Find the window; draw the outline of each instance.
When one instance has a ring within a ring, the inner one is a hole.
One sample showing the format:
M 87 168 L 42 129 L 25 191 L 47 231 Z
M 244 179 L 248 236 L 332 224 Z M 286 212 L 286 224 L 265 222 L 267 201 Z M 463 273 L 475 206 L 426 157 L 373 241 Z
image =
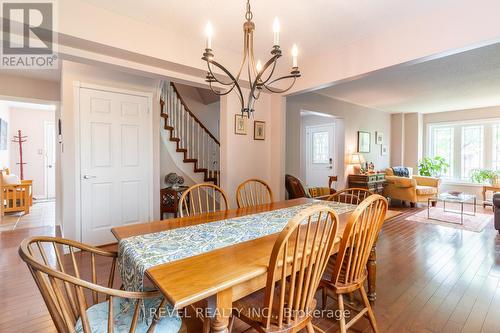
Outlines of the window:
M 449 126 L 445 126 L 441 127 L 437 127 L 433 128 L 432 136 L 433 147 L 432 145 L 433 156 L 441 156 L 447 161 L 450 166 L 444 176 L 447 178 L 453 178 L 453 147 L 454 128 Z
M 483 142 L 484 136 L 483 125 L 477 125 L 473 126 L 462 126 L 462 135 L 461 142 L 462 140 L 461 151 L 461 176 L 462 180 L 470 180 L 471 172 L 473 169 L 482 168 L 483 164 Z
M 472 169 L 483 168 L 500 170 L 500 120 L 484 120 L 480 121 L 463 122 L 440 124 L 430 124 L 428 134 L 428 154 L 430 157 L 441 156 L 448 162 L 450 166 L 444 177 L 450 179 L 461 181 L 470 182 L 471 173 Z
M 325 163 L 329 163 L 329 144 L 328 139 L 329 137 L 328 132 L 314 132 L 312 138 L 312 145 L 313 163 L 316 164 Z
M 492 168 L 497 169 L 495 170 L 500 170 L 500 124 L 494 124 L 492 128 L 493 128 L 492 135 L 492 145 L 493 149 L 492 162 Z

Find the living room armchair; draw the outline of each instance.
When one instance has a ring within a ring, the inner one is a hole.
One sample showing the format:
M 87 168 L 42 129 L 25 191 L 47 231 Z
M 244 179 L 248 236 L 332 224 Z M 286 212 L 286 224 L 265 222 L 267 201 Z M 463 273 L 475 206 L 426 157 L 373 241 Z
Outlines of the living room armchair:
M 440 182 L 439 178 L 420 176 L 412 176 L 412 168 L 406 168 L 408 171 L 408 177 L 395 175 L 393 168 L 388 168 L 385 170 L 386 176 L 386 185 L 384 188 L 384 196 L 393 199 L 404 201 L 402 202 L 408 201 L 412 207 L 418 202 L 427 202 L 427 199 L 437 195 Z

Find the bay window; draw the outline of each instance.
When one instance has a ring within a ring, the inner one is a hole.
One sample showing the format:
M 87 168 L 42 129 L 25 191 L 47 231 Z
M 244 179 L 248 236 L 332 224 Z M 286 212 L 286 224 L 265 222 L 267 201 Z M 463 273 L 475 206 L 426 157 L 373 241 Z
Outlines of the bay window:
M 434 123 L 428 125 L 427 140 L 428 144 L 427 155 L 431 157 L 440 156 L 444 158 L 450 165 L 444 178 L 457 181 L 466 182 L 471 182 L 471 170 L 481 168 L 500 170 L 500 120 L 483 120 L 481 121 L 445 123 Z

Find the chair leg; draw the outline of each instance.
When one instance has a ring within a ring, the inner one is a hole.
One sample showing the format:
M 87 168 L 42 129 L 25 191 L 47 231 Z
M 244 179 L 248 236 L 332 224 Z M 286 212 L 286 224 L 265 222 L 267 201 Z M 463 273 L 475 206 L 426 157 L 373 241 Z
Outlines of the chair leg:
M 307 333 L 315 333 L 314 328 L 311 322 L 309 322 L 306 327 Z
M 338 308 L 341 314 L 339 322 L 340 328 L 340 332 L 342 333 L 346 333 L 346 324 L 344 314 L 345 314 L 344 309 L 344 305 L 343 296 L 342 294 L 338 294 Z
M 322 310 L 325 310 L 326 306 L 327 298 L 328 297 L 327 293 L 327 289 L 326 287 L 322 287 Z
M 362 285 L 360 289 L 359 290 L 364 303 L 368 310 L 368 312 L 367 312 L 370 323 L 374 332 L 377 333 L 379 332 L 374 314 L 363 285 Z

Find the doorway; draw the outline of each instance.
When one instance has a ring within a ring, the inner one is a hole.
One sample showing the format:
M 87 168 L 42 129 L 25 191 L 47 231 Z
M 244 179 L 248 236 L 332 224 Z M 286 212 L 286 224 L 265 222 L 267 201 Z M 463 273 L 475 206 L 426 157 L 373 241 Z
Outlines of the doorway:
M 329 176 L 336 175 L 335 146 L 335 123 L 329 123 L 331 124 L 306 126 L 306 182 L 308 186 L 315 187 L 327 187 Z
M 24 190 L 29 193 L 29 211 L 13 211 L 6 213 L 0 224 L 0 231 L 46 226 L 55 226 L 56 151 L 57 143 L 55 124 L 57 105 L 50 102 L 44 103 L 37 101 L 14 99 L 0 101 L 0 118 L 3 125 L 3 138 L 4 144 L 0 149 L 0 168 L 5 168 L 13 175 L 11 179 L 24 185 Z

